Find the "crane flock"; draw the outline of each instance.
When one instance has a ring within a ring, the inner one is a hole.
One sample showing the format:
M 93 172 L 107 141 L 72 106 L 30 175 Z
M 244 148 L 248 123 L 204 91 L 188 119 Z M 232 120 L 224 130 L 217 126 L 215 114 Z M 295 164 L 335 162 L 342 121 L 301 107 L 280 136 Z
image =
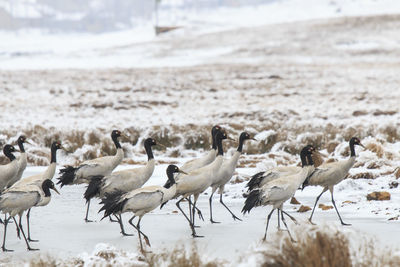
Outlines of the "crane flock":
M 111 138 L 116 148 L 116 155 L 101 157 L 85 161 L 76 166 L 65 166 L 60 169 L 57 185 L 64 186 L 78 184 L 87 184 L 84 194 L 87 204 L 85 223 L 93 222 L 88 219 L 90 203 L 94 198 L 100 199 L 101 208 L 99 212 L 104 212 L 102 219 L 108 217 L 110 221 L 119 223 L 122 235 L 132 235 L 125 232 L 121 215 L 125 213 L 134 213 L 128 222 L 137 232 L 141 250 L 144 251 L 142 235 L 146 245 L 150 247 L 150 240 L 140 227 L 143 216 L 158 207 L 162 208 L 169 201 L 177 199 L 175 204 L 188 223 L 193 237 L 204 237 L 197 234 L 195 220 L 197 211 L 199 218 L 205 220 L 196 203 L 202 193 L 211 187 L 211 194 L 209 198 L 210 223 L 220 223 L 213 219 L 212 202 L 214 193 L 219 189 L 220 203 L 230 214 L 234 220 L 243 221 L 235 215 L 223 201 L 224 188 L 233 176 L 246 140 L 258 141 L 245 131 L 239 136 L 237 149 L 230 158 L 224 158 L 223 140 L 230 139 L 225 129 L 217 125 L 211 128 L 212 149 L 203 156 L 187 162 L 180 167 L 169 165 L 166 170 L 167 182 L 162 186 L 144 186 L 153 174 L 156 165 L 152 149 L 153 146 L 164 146 L 152 138 L 145 139 L 144 146 L 148 160 L 145 166 L 113 172 L 125 156 L 120 143 L 121 136 L 130 139 L 119 130 L 112 130 Z M 248 189 L 242 211 L 243 214 L 249 213 L 254 207 L 272 205 L 272 210 L 268 213 L 264 239 L 265 241 L 269 224 L 273 212 L 277 209 L 278 227 L 281 219 L 293 241 L 293 239 L 285 220 L 285 215 L 297 224 L 297 220 L 283 209 L 283 204 L 294 195 L 299 188 L 314 185 L 323 186 L 323 191 L 317 197 L 309 220 L 311 224 L 315 208 L 319 199 L 324 192 L 330 189 L 332 202 L 342 225 L 348 225 L 343 222 L 335 203 L 333 195 L 333 187 L 342 181 L 356 161 L 355 145 L 363 146 L 357 136 L 349 140 L 350 159 L 329 163 L 315 167 L 312 156 L 319 153 L 312 145 L 305 145 L 300 152 L 301 166 L 280 166 L 255 174 L 246 185 Z M 50 145 L 51 153 L 50 166 L 42 173 L 21 179 L 27 164 L 27 156 L 23 144 L 29 141 L 22 134 L 17 141 L 19 151 L 12 145 L 8 144 L 3 147 L 3 152 L 10 162 L 0 166 L 0 211 L 4 214 L 2 251 L 13 251 L 6 248 L 7 227 L 11 219 L 15 222 L 18 238 L 22 232 L 28 250 L 35 250 L 29 243 L 38 241 L 30 238 L 30 212 L 32 208 L 47 205 L 51 199 L 51 189 L 59 193 L 52 181 L 56 171 L 57 150 L 64 149 L 60 141 L 55 141 Z M 26 236 L 21 218 L 26 211 L 27 234 Z M 188 214 L 182 209 L 181 204 L 186 199 L 188 204 Z M 136 226 L 132 221 L 138 216 Z M 13 154 L 21 152 L 18 158 Z M 20 221 L 15 220 L 18 214 Z

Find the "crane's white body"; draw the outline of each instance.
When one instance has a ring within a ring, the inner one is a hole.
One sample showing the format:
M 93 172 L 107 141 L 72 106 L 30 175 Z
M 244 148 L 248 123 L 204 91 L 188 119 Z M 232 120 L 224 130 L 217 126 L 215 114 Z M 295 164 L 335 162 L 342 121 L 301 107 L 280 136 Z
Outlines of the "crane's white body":
M 155 159 L 151 159 L 147 162 L 146 166 L 124 170 L 114 172 L 107 176 L 102 179 L 102 184 L 100 190 L 100 198 L 102 198 L 105 193 L 111 193 L 117 190 L 124 192 L 129 192 L 133 190 L 137 189 L 143 186 L 153 174 L 155 166 Z
M 27 177 L 17 182 L 11 187 L 4 191 L 5 192 L 23 192 L 31 190 L 33 188 L 38 187 L 41 189 L 41 185 L 45 180 L 49 179 L 51 180 L 54 176 L 56 169 L 56 163 L 51 163 L 45 172 L 35 175 Z M 52 198 L 48 197 L 44 197 L 44 192 L 39 202 L 32 206 L 44 206 L 48 204 Z M 39 191 L 43 192 L 43 190 Z
M 0 196 L 0 209 L 3 213 L 7 213 L 13 217 L 16 215 L 22 215 L 23 212 L 42 202 L 42 203 L 47 202 L 46 205 L 50 201 L 51 197 L 46 197 L 41 186 L 36 185 L 32 183 L 31 185 L 27 185 L 23 188 L 10 188 Z
M 293 174 L 283 176 L 268 183 L 261 187 L 260 189 L 262 193 L 260 199 L 260 205 L 272 205 L 274 209 L 276 208 L 280 208 L 283 204 L 285 202 L 292 197 L 293 197 L 296 191 L 299 187 L 305 180 L 311 172 L 315 169 L 314 166 L 310 166 L 306 165 L 308 166 L 302 167 L 300 172 Z
M 348 159 L 339 161 L 337 162 L 325 163 L 319 166 L 313 173 L 310 177 L 308 183 L 310 185 L 317 185 L 322 186 L 331 190 L 333 190 L 333 186 L 341 182 L 346 176 L 348 172 L 355 162 L 355 156 L 353 156 Z
M 100 175 L 105 176 L 110 175 L 115 168 L 122 162 L 124 155 L 123 149 L 118 147 L 116 154 L 113 156 L 107 156 L 94 159 L 85 161 L 78 166 L 75 175 L 75 179 L 73 180 L 73 184 L 77 184 L 88 183 L 90 182 L 90 177 Z
M 216 175 L 212 177 L 211 186 L 213 194 L 219 187 L 219 193 L 223 194 L 224 187 L 226 183 L 228 183 L 231 178 L 232 177 L 237 165 L 241 152 L 237 151 L 235 151 L 233 155 L 230 159 L 224 159 L 222 164 L 220 168 L 218 170 Z
M 23 173 L 26 168 L 27 164 L 27 156 L 26 152 L 21 152 L 20 156 L 15 160 L 18 161 L 18 171 L 16 175 L 10 180 L 6 186 L 6 187 L 10 187 L 15 183 L 21 179 Z
M 217 150 L 215 149 L 211 149 L 206 155 L 200 158 L 194 159 L 187 162 L 181 167 L 179 169 L 187 173 L 205 166 L 211 163 L 215 160 L 217 154 Z
M 212 183 L 212 177 L 216 176 L 219 168 L 220 168 L 223 161 L 223 155 L 218 155 L 213 162 L 205 166 L 190 172 L 186 175 L 182 173 L 180 178 L 177 182 L 177 195 L 182 195 L 183 197 L 187 197 L 191 195 L 195 195 L 195 200 L 197 199 L 198 195 L 207 189 Z
M 258 187 L 260 188 L 274 180 L 281 178 L 286 176 L 295 174 L 301 171 L 302 168 L 298 166 L 278 166 L 263 173 L 261 178 L 257 178 L 261 180 Z
M 18 173 L 19 168 L 19 164 L 17 159 L 13 159 L 10 163 L 4 165 L 0 165 L 0 191 L 1 191 L 8 185 L 10 181 L 14 180 L 14 179 Z
M 46 170 L 42 173 L 37 174 L 32 176 L 26 177 L 20 180 L 13 185 L 12 188 L 19 188 L 33 184 L 36 185 L 40 186 L 46 179 L 48 179 L 52 180 L 55 174 L 56 168 L 56 163 L 51 163 Z
M 168 189 L 161 186 L 150 186 L 139 188 L 127 193 L 121 197 L 121 201 L 128 199 L 122 210 L 122 213 L 127 212 L 133 212 L 137 216 L 141 217 L 147 213 L 153 210 L 159 206 L 163 203 L 169 200 L 175 196 L 177 187 L 175 183 Z

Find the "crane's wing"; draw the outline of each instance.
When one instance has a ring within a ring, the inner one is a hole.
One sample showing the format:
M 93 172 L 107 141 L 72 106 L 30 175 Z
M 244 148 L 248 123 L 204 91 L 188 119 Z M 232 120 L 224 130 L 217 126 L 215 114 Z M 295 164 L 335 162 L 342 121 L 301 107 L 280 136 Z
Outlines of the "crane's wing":
M 10 212 L 15 209 L 22 210 L 20 211 L 26 210 L 36 205 L 40 200 L 40 195 L 38 191 L 10 191 L 1 195 L 0 200 L 0 209 L 6 212 Z
M 153 209 L 154 209 L 160 205 L 162 201 L 164 193 L 160 190 L 156 190 L 158 191 L 140 192 L 139 192 L 129 198 L 124 208 L 126 210 L 134 210 L 132 211 L 145 210 L 149 211 Z

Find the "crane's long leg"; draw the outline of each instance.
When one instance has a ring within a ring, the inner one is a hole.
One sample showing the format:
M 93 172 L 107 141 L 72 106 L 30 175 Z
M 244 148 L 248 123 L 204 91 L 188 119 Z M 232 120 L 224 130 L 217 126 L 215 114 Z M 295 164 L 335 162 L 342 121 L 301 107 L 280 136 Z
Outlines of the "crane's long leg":
M 136 227 L 133 223 L 134 222 L 132 222 L 135 217 L 134 215 L 129 221 L 129 222 L 138 232 L 139 239 L 141 248 L 142 253 L 143 251 L 143 249 L 141 237 L 142 234 L 144 238 L 147 245 L 150 246 L 150 243 L 148 238 L 147 235 L 144 234 L 140 229 L 140 222 L 142 217 L 139 217 L 139 219 Z
M 275 210 L 275 208 L 273 208 L 271 212 L 269 214 L 267 218 L 267 222 L 265 232 L 263 239 L 263 241 L 266 241 L 267 232 L 270 219 L 272 215 L 272 214 Z
M 31 251 L 35 250 L 39 250 L 40 249 L 31 248 L 25 234 L 22 227 L 21 229 L 20 227 L 20 230 L 23 236 L 27 246 L 27 249 Z M 13 216 L 14 220 L 15 220 L 15 219 Z M 17 223 L 18 227 L 19 227 L 19 226 Z
M 40 240 L 35 240 L 31 239 L 30 234 L 30 213 L 31 209 L 29 209 L 26 216 L 27 222 L 28 237 L 28 241 L 33 242 L 37 242 Z
M 342 225 L 346 226 L 350 226 L 351 224 L 344 223 L 340 215 L 336 206 L 335 201 L 333 195 L 333 188 L 329 191 L 331 191 L 331 195 L 332 199 L 331 199 L 337 213 Z
M 7 226 L 8 222 L 11 217 L 10 216 L 7 220 L 7 214 L 5 214 L 4 221 L 3 220 L 4 228 L 3 240 L 2 251 L 5 252 L 12 252 L 13 250 L 6 249 L 5 245 L 6 239 L 6 234 Z
M 16 225 L 17 236 L 20 240 L 21 239 L 20 235 L 20 231 L 18 227 Z M 20 226 L 21 224 L 21 216 L 20 218 Z M 8 218 L 11 219 L 11 216 Z
M 220 203 L 229 211 L 235 221 L 236 220 L 243 221 L 235 215 L 225 204 L 222 199 L 222 191 L 220 194 Z
M 215 192 L 215 189 L 212 189 L 212 192 L 210 197 L 209 200 L 210 216 L 210 222 L 213 223 L 219 223 L 221 222 L 215 221 L 213 220 L 212 211 L 212 198 Z
M 17 234 L 17 236 L 20 240 L 20 228 L 22 225 L 23 224 L 18 224 L 15 218 L 16 217 L 12 217 L 13 220 L 16 226 Z
M 278 230 L 278 231 L 282 231 L 281 227 L 280 226 L 280 210 L 279 208 L 277 212 L 278 214 L 278 228 L 277 226 Z
M 122 216 L 120 213 L 119 216 L 118 216 L 114 214 L 114 215 L 116 218 L 118 223 L 119 223 L 121 231 L 121 234 L 124 236 L 133 236 L 133 234 L 127 234 L 124 229 L 122 218 Z
M 176 205 L 181 212 L 189 223 L 190 227 L 192 231 L 192 235 L 195 235 L 196 233 L 193 225 L 191 221 L 188 217 L 183 211 L 180 206 L 180 202 L 184 199 L 183 197 L 178 201 L 177 200 Z
M 313 209 L 311 215 L 309 219 L 309 221 L 311 224 L 315 224 L 312 221 L 312 219 L 317 203 L 324 192 L 325 193 L 328 189 L 326 186 L 321 193 L 321 194 L 317 196 Z
M 112 217 L 110 214 L 109 218 L 110 222 L 120 222 L 117 220 L 112 219 Z
M 88 220 L 89 209 L 90 207 L 90 198 L 87 202 L 87 209 L 85 219 L 84 219 L 86 223 L 91 222 L 92 222 L 94 221 Z
M 292 242 L 296 242 L 295 241 L 292 236 L 286 223 L 284 216 L 283 210 L 282 209 L 280 214 L 281 214 L 282 221 L 286 228 L 290 238 Z M 279 208 L 278 210 L 278 217 L 279 215 Z
M 193 228 L 195 223 L 194 221 L 196 208 L 196 204 L 199 196 L 198 194 L 196 195 L 194 195 L 194 200 L 192 209 L 193 217 Z M 195 233 L 196 234 L 192 234 L 193 237 L 203 237 L 205 236 L 200 236 Z
M 281 212 L 282 213 L 289 217 L 297 226 L 298 224 L 298 223 L 296 219 L 292 216 L 286 212 L 282 210 L 280 210 Z
M 203 222 L 204 220 L 204 218 L 200 209 L 196 207 L 195 208 L 198 214 L 200 220 L 201 219 Z M 189 201 L 190 205 L 193 205 L 192 201 L 191 203 L 191 199 L 190 197 L 186 199 Z M 194 226 L 197 227 L 201 227 L 199 226 Z

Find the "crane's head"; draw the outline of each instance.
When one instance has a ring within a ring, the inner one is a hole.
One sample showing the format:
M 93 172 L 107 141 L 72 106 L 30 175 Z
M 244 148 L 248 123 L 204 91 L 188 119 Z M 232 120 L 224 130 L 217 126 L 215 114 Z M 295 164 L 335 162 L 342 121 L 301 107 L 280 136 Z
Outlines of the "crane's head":
M 27 140 L 26 136 L 22 135 L 20 136 L 19 137 L 17 141 L 17 143 L 25 143 Z
M 113 130 L 111 134 L 111 136 L 113 139 L 116 138 L 120 137 L 122 135 L 121 131 L 117 130 Z
M 147 146 L 152 146 L 157 145 L 157 143 L 155 139 L 151 138 L 147 138 L 144 142 L 144 146 L 146 147 Z
M 55 191 L 56 193 L 60 194 L 58 190 L 56 189 L 54 184 L 50 179 L 46 179 L 42 184 L 42 188 L 44 192 L 46 197 L 48 197 L 52 194 L 50 194 L 50 190 L 48 189 L 51 189 Z
M 358 145 L 364 148 L 365 148 L 363 144 L 362 146 L 360 139 L 356 137 L 352 137 L 349 142 L 351 146 L 352 145 Z
M 13 146 L 8 144 L 4 146 L 3 149 L 4 154 L 6 155 L 10 153 L 17 152 L 19 152 L 19 150 L 18 150 Z
M 213 138 L 215 137 L 216 133 L 222 129 L 223 128 L 218 125 L 216 125 L 212 127 L 211 133 Z
M 54 150 L 62 149 L 66 150 L 62 145 L 60 141 L 54 141 L 51 146 L 51 149 Z
M 245 132 L 243 132 L 240 134 L 239 141 L 239 142 L 243 140 L 243 141 L 246 140 L 256 140 L 255 138 L 251 137 L 249 133 Z

